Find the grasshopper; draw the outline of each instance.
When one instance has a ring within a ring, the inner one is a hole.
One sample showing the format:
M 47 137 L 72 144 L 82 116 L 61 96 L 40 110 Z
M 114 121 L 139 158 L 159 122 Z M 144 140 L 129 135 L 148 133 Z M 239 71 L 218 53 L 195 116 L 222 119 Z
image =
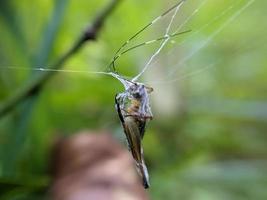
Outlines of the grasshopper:
M 142 140 L 144 136 L 147 121 L 152 120 L 153 116 L 149 104 L 149 99 L 148 95 L 153 91 L 153 89 L 144 85 L 144 84 L 131 81 L 118 76 L 119 75 L 113 75 L 122 82 L 125 88 L 125 91 L 116 95 L 115 98 L 115 104 L 117 112 L 125 133 L 127 139 L 129 150 L 130 150 L 135 161 L 137 170 L 142 179 L 143 184 L 144 188 L 149 188 L 149 177 L 146 165 L 144 159 L 142 144 Z

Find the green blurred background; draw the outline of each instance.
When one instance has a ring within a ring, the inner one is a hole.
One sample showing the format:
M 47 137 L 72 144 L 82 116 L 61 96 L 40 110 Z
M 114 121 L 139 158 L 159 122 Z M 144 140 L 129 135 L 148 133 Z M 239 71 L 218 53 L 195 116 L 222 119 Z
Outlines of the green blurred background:
M 266 13 L 267 1 L 261 0 L 250 1 L 246 0 L 233 1 L 229 0 L 188 0 L 176 16 L 172 30 L 176 30 L 182 24 L 181 30 L 193 30 L 189 33 L 174 38 L 154 61 L 141 80 L 154 88 L 151 98 L 151 103 L 154 119 L 149 123 L 144 140 L 144 151 L 151 178 L 151 188 L 149 192 L 152 199 L 185 199 L 200 200 L 217 199 L 267 199 L 267 101 L 267 56 L 267 32 Z M 123 143 L 124 137 L 114 106 L 114 94 L 123 91 L 122 85 L 116 80 L 108 76 L 101 76 L 83 72 L 79 73 L 59 72 L 49 80 L 38 96 L 27 99 L 14 110 L 0 119 L 0 199 L 42 199 L 42 193 L 36 193 L 34 187 L 43 187 L 49 180 L 48 168 L 49 154 L 53 140 L 59 135 L 69 135 L 84 129 L 95 130 L 108 130 Z M 28 80 L 41 71 L 30 70 L 39 67 L 48 67 L 66 51 L 108 1 L 41 0 L 36 1 L 0 0 L 0 98 L 2 103 Z M 107 66 L 119 46 L 143 26 L 176 2 L 175 0 L 161 1 L 150 0 L 144 1 L 124 0 L 108 19 L 97 41 L 86 45 L 64 65 L 64 69 L 93 72 L 107 70 Z M 132 77 L 140 71 L 151 55 L 158 48 L 158 44 L 141 47 L 126 54 L 117 62 L 117 69 L 123 75 Z M 162 36 L 171 17 L 169 16 L 155 24 L 130 44 L 133 45 Z M 253 3 L 243 10 L 244 6 L 249 2 Z

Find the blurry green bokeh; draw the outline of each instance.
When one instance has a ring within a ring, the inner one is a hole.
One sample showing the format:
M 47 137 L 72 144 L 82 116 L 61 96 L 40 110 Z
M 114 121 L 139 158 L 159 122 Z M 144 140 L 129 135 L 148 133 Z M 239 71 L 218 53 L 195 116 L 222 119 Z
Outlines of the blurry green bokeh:
M 151 98 L 151 103 L 154 119 L 149 123 L 144 140 L 144 149 L 151 179 L 151 188 L 149 192 L 152 199 L 189 199 L 193 200 L 226 199 L 267 199 L 267 134 L 267 61 L 266 57 L 267 47 L 267 23 L 265 23 L 267 2 L 263 0 L 214 1 L 210 0 L 188 0 L 181 9 L 175 18 L 172 30 L 176 30 L 179 25 L 183 25 L 182 30 L 192 30 L 191 32 L 173 39 L 152 64 L 141 80 L 154 88 Z M 78 73 L 59 72 L 49 80 L 38 97 L 29 98 L 0 120 L 0 199 L 42 199 L 42 192 L 35 193 L 34 187 L 42 187 L 49 180 L 48 165 L 51 145 L 56 136 L 73 134 L 84 129 L 96 130 L 107 129 L 119 139 L 123 141 L 124 135 L 114 108 L 114 95 L 123 90 L 122 85 L 114 78 L 82 72 Z M 36 1 L 0 0 L 0 101 L 3 102 L 27 81 L 40 72 L 30 69 L 41 67 L 48 67 L 66 51 L 108 1 L 41 0 Z M 150 0 L 146 1 L 124 0 L 107 21 L 97 41 L 86 45 L 66 63 L 63 69 L 92 72 L 97 71 L 105 71 L 116 50 L 132 35 L 150 21 L 176 2 L 175 0 L 161 1 Z M 125 54 L 117 63 L 117 69 L 122 75 L 133 76 L 139 72 L 160 43 L 142 47 Z M 170 19 L 169 16 L 154 25 L 132 42 L 132 45 L 162 36 Z M 250 2 L 249 6 L 242 10 Z

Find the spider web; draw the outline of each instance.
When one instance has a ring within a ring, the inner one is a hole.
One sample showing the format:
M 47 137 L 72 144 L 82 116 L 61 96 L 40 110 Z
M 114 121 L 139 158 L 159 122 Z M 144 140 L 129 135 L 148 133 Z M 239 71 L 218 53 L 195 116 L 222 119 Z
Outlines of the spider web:
M 182 46 L 186 46 L 186 43 L 190 43 L 190 39 L 194 39 L 194 36 L 198 36 L 204 31 L 215 23 L 221 20 L 226 17 L 222 23 L 218 27 L 202 40 L 198 41 L 197 45 L 194 46 L 183 56 L 172 65 L 169 69 L 165 69 L 166 73 L 164 77 L 160 79 L 147 82 L 149 84 L 160 84 L 173 83 L 177 81 L 183 80 L 189 77 L 196 75 L 217 66 L 216 65 L 222 60 L 218 59 L 217 61 L 212 61 L 204 66 L 198 66 L 197 69 L 185 70 L 187 73 L 181 75 L 177 75 L 177 71 L 183 67 L 187 67 L 186 63 L 195 56 L 203 49 L 210 44 L 215 37 L 221 32 L 226 29 L 227 26 L 232 22 L 245 10 L 256 0 L 249 0 L 244 5 L 244 1 L 240 0 L 235 2 L 231 4 L 227 7 L 220 13 L 214 17 L 209 21 L 197 29 L 192 31 L 188 37 L 184 40 L 177 44 L 174 45 L 177 46 L 168 51 L 165 55 L 169 55 L 174 53 L 178 51 L 177 49 Z M 175 34 L 192 19 L 207 2 L 208 1 L 203 1 L 181 25 L 176 29 Z M 161 59 L 156 59 L 151 65 L 157 65 Z M 202 38 L 198 37 L 198 40 Z
M 165 32 L 166 39 L 163 41 L 157 51 L 151 56 L 149 60 L 144 67 L 142 71 L 133 78 L 132 81 L 137 81 L 140 76 L 145 72 L 150 65 L 154 59 L 160 52 L 170 39 L 169 33 L 170 31 L 171 26 L 177 13 L 181 7 L 183 5 L 184 1 L 182 3 L 177 6 L 175 10 L 173 15 L 172 16 L 170 21 Z
M 199 34 L 209 28 L 215 23 L 223 19 L 225 20 L 212 32 L 205 38 L 203 40 L 199 41 L 197 45 L 191 48 L 186 54 L 182 56 L 180 60 L 173 64 L 167 69 L 165 70 L 166 74 L 160 78 L 154 78 L 156 79 L 148 82 L 149 83 L 159 83 L 157 84 L 166 83 L 172 83 L 200 73 L 209 69 L 215 66 L 217 62 L 212 61 L 205 66 L 198 66 L 198 69 L 194 69 L 188 73 L 180 75 L 177 75 L 177 71 L 181 68 L 191 59 L 201 51 L 206 46 L 211 43 L 212 39 L 216 36 L 222 31 L 232 22 L 245 10 L 256 0 L 247 0 L 244 4 L 244 0 L 237 1 L 231 2 L 229 6 L 225 8 L 210 19 L 205 23 L 192 31 L 185 40 L 180 41 L 175 43 L 173 48 L 169 49 L 169 51 L 163 55 L 168 55 L 175 54 L 178 48 L 185 47 L 190 41 L 195 36 Z M 160 60 L 159 56 L 164 48 L 173 40 L 170 36 L 172 33 L 170 33 L 171 27 L 175 25 L 175 20 L 178 16 L 177 15 L 182 13 L 181 8 L 189 2 L 195 2 L 188 0 L 184 1 L 176 7 L 172 14 L 168 25 L 165 30 L 165 38 L 161 41 L 160 45 L 150 57 L 144 66 L 137 75 L 132 78 L 133 81 L 136 81 L 146 73 L 150 73 L 149 70 L 156 68 L 155 66 Z M 15 66 L 0 66 L 1 69 L 26 70 L 41 71 L 52 71 L 64 73 L 75 73 L 97 75 L 97 74 L 104 75 L 110 75 L 114 77 L 112 72 L 101 71 L 97 71 L 66 69 L 50 69 L 49 66 L 45 67 L 34 67 L 34 68 Z M 173 33 L 178 33 L 183 27 L 191 28 L 189 25 L 191 20 L 195 18 L 198 13 L 207 5 L 212 5 L 215 1 L 203 0 L 197 5 L 195 7 L 183 21 L 178 26 Z M 160 18 L 158 17 L 152 21 L 152 24 L 160 20 Z M 155 42 L 155 40 L 151 40 L 149 43 Z M 65 66 L 68 68 L 75 68 L 70 66 Z

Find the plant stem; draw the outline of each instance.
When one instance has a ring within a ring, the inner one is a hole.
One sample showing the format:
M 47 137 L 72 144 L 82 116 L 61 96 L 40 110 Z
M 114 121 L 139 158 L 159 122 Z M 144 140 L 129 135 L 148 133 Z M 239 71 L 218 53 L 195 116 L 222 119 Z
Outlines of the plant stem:
M 111 0 L 109 4 L 97 15 L 93 22 L 80 37 L 76 41 L 70 49 L 64 54 L 53 64 L 52 63 L 51 69 L 60 69 L 66 61 L 78 51 L 86 42 L 96 40 L 101 29 L 105 21 L 121 0 Z M 17 90 L 14 94 L 7 98 L 7 100 L 0 105 L 0 118 L 9 112 L 17 105 L 25 99 L 34 94 L 38 93 L 46 82 L 56 71 L 44 71 L 44 72 L 35 76 L 23 86 Z

